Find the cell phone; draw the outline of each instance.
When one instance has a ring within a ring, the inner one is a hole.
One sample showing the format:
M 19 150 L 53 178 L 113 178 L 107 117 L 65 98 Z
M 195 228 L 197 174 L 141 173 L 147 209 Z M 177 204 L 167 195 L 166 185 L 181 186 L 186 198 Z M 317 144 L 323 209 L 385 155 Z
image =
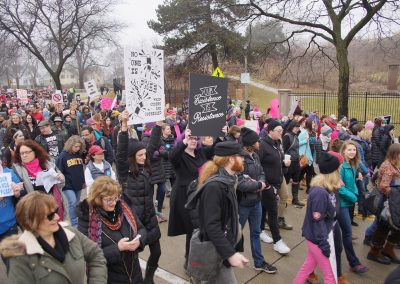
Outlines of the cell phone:
M 139 234 L 131 241 L 133 241 L 137 240 L 141 238 L 141 235 Z

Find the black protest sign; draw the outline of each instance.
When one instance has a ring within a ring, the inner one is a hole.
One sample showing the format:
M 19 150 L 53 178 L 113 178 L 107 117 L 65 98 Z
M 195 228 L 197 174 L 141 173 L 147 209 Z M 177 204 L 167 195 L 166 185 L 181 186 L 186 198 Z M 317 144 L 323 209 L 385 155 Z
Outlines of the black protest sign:
M 227 94 L 227 80 L 225 79 L 203 75 L 190 74 L 189 79 L 190 94 L 189 99 L 189 127 L 191 130 L 193 136 L 223 136 L 222 129 L 226 122 Z

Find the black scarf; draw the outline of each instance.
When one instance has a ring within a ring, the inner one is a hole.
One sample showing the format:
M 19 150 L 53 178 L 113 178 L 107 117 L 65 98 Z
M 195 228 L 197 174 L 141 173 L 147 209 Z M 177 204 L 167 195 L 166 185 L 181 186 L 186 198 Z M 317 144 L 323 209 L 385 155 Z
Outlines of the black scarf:
M 50 245 L 42 238 L 39 236 L 37 239 L 39 243 L 42 247 L 44 251 L 48 253 L 53 257 L 62 263 L 64 262 L 65 258 L 66 255 L 69 249 L 69 243 L 65 232 L 59 225 L 59 230 L 53 234 L 54 236 L 55 242 L 55 246 L 54 248 Z

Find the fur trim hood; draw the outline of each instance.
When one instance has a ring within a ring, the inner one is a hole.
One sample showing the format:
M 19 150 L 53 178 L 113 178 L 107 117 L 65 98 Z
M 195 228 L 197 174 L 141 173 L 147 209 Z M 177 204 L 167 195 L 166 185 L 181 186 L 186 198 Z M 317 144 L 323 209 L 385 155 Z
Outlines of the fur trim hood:
M 3 257 L 7 258 L 21 256 L 26 255 L 41 254 L 45 254 L 43 249 L 38 242 L 35 235 L 29 231 L 25 231 L 20 235 L 15 235 L 5 238 L 0 244 L 0 253 Z M 64 222 L 59 222 L 61 227 L 65 232 L 69 243 L 75 236 L 75 233 L 68 229 L 69 224 Z

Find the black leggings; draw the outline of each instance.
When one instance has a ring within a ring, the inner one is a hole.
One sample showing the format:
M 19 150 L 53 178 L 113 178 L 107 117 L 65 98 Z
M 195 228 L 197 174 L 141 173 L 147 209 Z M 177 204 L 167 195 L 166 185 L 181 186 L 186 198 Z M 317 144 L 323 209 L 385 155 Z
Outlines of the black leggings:
M 161 249 L 160 242 L 158 239 L 157 241 L 151 244 L 149 244 L 150 255 L 148 259 L 147 265 L 150 267 L 158 267 L 159 257 L 160 259 L 161 253 Z
M 307 190 L 311 189 L 310 188 L 310 184 L 312 179 L 315 175 L 314 169 L 313 165 L 309 165 L 301 169 L 301 173 L 300 180 L 302 180 L 306 175 L 306 180 Z
M 192 232 L 187 234 L 186 235 L 185 253 L 185 258 L 187 259 L 189 255 L 190 245 L 190 241 L 192 236 Z
M 262 202 L 261 200 L 262 207 L 261 230 L 264 230 L 266 214 L 268 213 L 268 223 L 272 236 L 274 243 L 278 242 L 281 238 L 279 230 L 278 221 L 278 214 L 276 194 L 275 194 L 273 189 L 269 189 L 271 190 L 266 190 L 262 192 Z M 279 188 L 279 184 L 274 187 Z

